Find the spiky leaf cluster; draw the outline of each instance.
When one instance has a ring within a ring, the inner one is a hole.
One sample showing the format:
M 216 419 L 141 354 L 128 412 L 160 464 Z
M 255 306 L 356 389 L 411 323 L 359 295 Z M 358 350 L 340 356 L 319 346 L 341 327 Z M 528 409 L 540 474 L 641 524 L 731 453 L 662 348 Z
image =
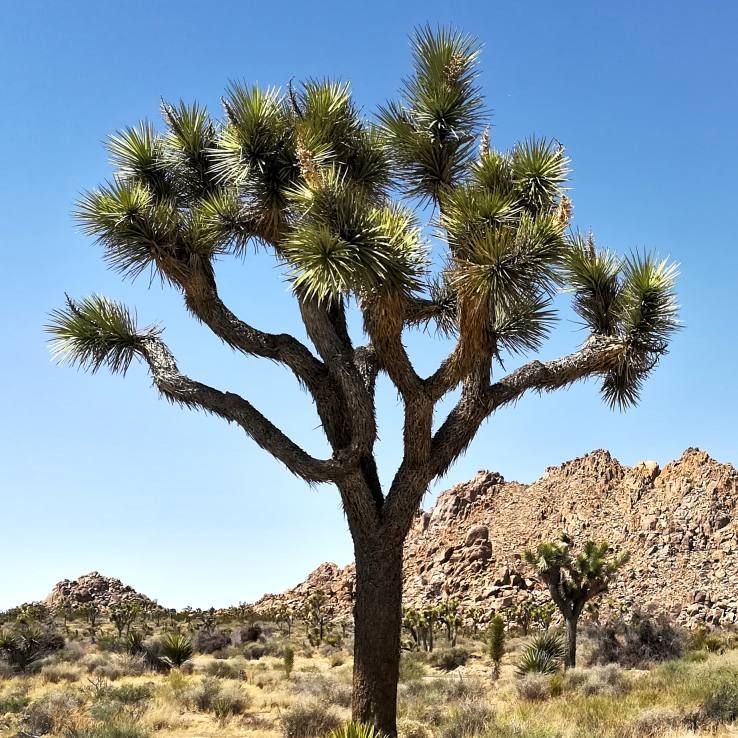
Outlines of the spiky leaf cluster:
M 442 192 L 462 179 L 472 156 L 483 115 L 483 99 L 476 82 L 479 47 L 472 37 L 450 30 L 433 30 L 427 27 L 418 31 L 413 40 L 413 74 L 404 81 L 402 100 L 389 102 L 380 109 L 380 122 L 387 138 L 398 179 L 406 193 L 423 198 L 439 199 Z
M 55 311 L 51 315 L 47 330 L 52 336 L 51 344 L 52 354 L 57 360 L 95 372 L 104 366 L 113 372 L 125 373 L 136 355 L 142 350 L 145 337 L 156 333 L 155 329 L 150 327 L 142 331 L 137 330 L 135 314 L 123 306 L 104 297 L 93 296 L 77 302 L 68 297 L 66 307 Z
M 596 248 L 593 238 L 574 234 L 566 259 L 565 275 L 567 284 L 573 295 L 573 307 L 588 328 L 595 334 L 621 338 L 626 348 L 617 365 L 608 373 L 603 382 L 603 394 L 611 405 L 627 406 L 637 403 L 643 383 L 662 355 L 667 352 L 670 340 L 679 327 L 678 310 L 675 287 L 677 269 L 675 265 L 646 254 L 637 254 L 621 259 L 610 253 Z

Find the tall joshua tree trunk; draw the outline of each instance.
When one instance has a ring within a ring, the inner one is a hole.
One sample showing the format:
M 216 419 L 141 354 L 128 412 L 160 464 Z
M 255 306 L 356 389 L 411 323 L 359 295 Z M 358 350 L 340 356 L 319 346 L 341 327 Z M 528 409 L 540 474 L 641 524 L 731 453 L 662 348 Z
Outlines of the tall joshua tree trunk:
M 577 640 L 578 616 L 574 616 L 566 619 L 567 650 L 566 659 L 566 668 L 574 668 L 576 664 Z
M 356 580 L 354 610 L 355 632 L 352 712 L 355 720 L 374 725 L 386 736 L 396 736 L 397 690 L 400 654 L 403 542 L 393 542 L 388 547 L 380 540 L 369 540 L 356 543 Z

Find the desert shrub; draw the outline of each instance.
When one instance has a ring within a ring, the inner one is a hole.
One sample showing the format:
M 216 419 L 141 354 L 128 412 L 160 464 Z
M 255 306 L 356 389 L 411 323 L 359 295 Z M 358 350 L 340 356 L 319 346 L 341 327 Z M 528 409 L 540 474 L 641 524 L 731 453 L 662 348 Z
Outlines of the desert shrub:
M 566 645 L 564 639 L 559 633 L 552 631 L 547 631 L 532 638 L 525 648 L 517 664 L 517 674 L 521 676 L 527 674 L 554 674 L 559 670 L 563 658 L 566 652 Z
M 82 699 L 78 691 L 67 689 L 51 692 L 32 702 L 25 713 L 25 724 L 29 732 L 34 735 L 45 735 L 51 733 L 62 733 L 73 726 L 75 714 L 82 705 Z
M 110 663 L 110 658 L 109 656 L 97 653 L 89 653 L 84 656 L 81 661 L 82 666 L 88 673 L 93 674 L 100 668 Z
M 591 654 L 590 662 L 597 664 L 616 663 L 629 668 L 642 668 L 651 664 L 680 658 L 684 653 L 685 639 L 683 634 L 668 617 L 662 614 L 653 617 L 635 612 L 630 621 L 622 620 L 607 624 L 594 632 L 595 646 Z
M 69 729 L 66 733 L 66 738 L 148 738 L 150 734 L 148 729 L 134 721 L 124 720 L 117 720 L 105 721 L 100 723 L 82 727 L 76 727 Z
M 212 677 L 205 677 L 196 684 L 190 687 L 186 694 L 185 701 L 201 712 L 210 712 L 216 699 L 220 696 L 222 689 L 222 684 L 219 679 Z
M 237 665 L 228 661 L 214 660 L 208 664 L 205 670 L 208 675 L 214 677 L 225 679 L 238 679 L 239 677 L 240 671 Z
M 398 734 L 399 738 L 433 738 L 433 734 L 425 722 L 417 720 L 403 718 L 398 721 Z
M 40 673 L 41 681 L 45 684 L 57 684 L 61 682 L 66 682 L 71 683 L 80 680 L 80 668 L 75 665 L 60 663 L 46 664 L 41 668 Z
M 0 694 L 0 715 L 7 714 L 17 714 L 23 712 L 30 703 L 30 699 L 24 690 L 15 690 Z
M 240 634 L 242 643 L 250 643 L 259 641 L 264 633 L 263 628 L 260 624 L 256 623 L 248 626 L 242 629 Z
M 281 719 L 281 727 L 284 738 L 317 738 L 339 728 L 341 724 L 341 720 L 333 709 L 318 702 L 299 703 L 292 706 L 283 713 Z
M 494 714 L 489 706 L 478 701 L 467 700 L 462 702 L 452 709 L 440 733 L 441 738 L 472 738 L 476 736 L 485 734 L 494 722 Z
M 709 655 L 706 651 L 698 650 L 693 651 L 687 651 L 682 658 L 685 662 L 692 663 L 702 663 L 708 660 Z
M 249 705 L 249 700 L 247 695 L 237 685 L 232 685 L 223 689 L 214 700 L 212 704 L 211 711 L 218 720 L 222 722 L 233 716 L 245 713 Z
M 663 734 L 668 731 L 677 729 L 682 726 L 684 719 L 681 713 L 673 707 L 655 706 L 646 709 L 637 714 L 630 724 L 633 738 L 655 738 Z
M 529 672 L 516 681 L 515 685 L 519 697 L 524 700 L 531 701 L 541 701 L 551 696 L 551 678 L 544 673 L 536 672 Z
M 700 712 L 704 719 L 715 722 L 731 722 L 738 719 L 738 679 L 735 673 L 725 672 L 713 677 L 710 681 L 706 697 L 703 699 Z
M 301 674 L 299 678 L 295 682 L 294 686 L 295 690 L 306 696 L 314 699 L 328 705 L 337 705 L 343 707 L 350 707 L 352 697 L 350 684 L 341 683 L 332 678 L 324 676 L 319 674 L 307 676 Z
M 0 630 L 0 656 L 5 659 L 11 670 L 18 672 L 28 671 L 32 666 L 49 654 L 62 650 L 65 644 L 64 637 L 49 626 L 27 621 L 20 621 Z
M 333 653 L 329 658 L 329 664 L 331 668 L 335 668 L 340 666 L 345 663 L 345 655 L 342 653 Z
M 230 636 L 222 631 L 209 631 L 204 629 L 197 632 L 194 637 L 192 644 L 194 651 L 205 654 L 212 654 L 225 648 L 230 645 Z
M 125 644 L 123 639 L 119 638 L 114 634 L 103 633 L 97 636 L 95 643 L 99 651 L 116 653 L 125 650 Z
M 70 663 L 78 663 L 86 656 L 87 651 L 84 645 L 76 641 L 68 641 L 63 649 L 57 653 L 57 660 Z
M 587 669 L 583 668 L 576 668 L 568 670 L 563 678 L 562 688 L 567 691 L 575 690 L 584 695 L 597 695 L 602 694 L 610 696 L 618 696 L 626 694 L 630 691 L 632 685 L 630 679 L 618 664 L 610 664 L 606 666 L 595 667 Z
M 115 687 L 111 687 L 108 692 L 109 698 L 123 704 L 138 704 L 152 700 L 155 691 L 153 683 L 147 683 L 145 684 L 126 684 Z
M 399 682 L 404 683 L 419 680 L 426 674 L 426 668 L 424 655 L 420 652 L 404 652 L 401 656 L 399 670 Z
M 471 656 L 470 652 L 466 649 L 461 647 L 455 647 L 447 649 L 441 649 L 434 651 L 429 655 L 428 660 L 431 665 L 445 671 L 451 671 L 461 666 L 465 665 Z
M 245 658 L 249 660 L 258 660 L 268 654 L 268 650 L 264 644 L 257 642 L 247 643 L 243 649 L 242 653 Z

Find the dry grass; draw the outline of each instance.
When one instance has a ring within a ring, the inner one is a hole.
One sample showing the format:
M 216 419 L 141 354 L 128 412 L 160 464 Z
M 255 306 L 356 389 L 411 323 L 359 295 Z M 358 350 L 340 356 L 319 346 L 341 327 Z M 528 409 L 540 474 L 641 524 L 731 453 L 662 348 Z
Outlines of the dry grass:
M 0 738 L 10 738 L 22 730 L 69 738 L 307 738 L 318 738 L 350 716 L 351 657 L 347 649 L 311 649 L 296 638 L 294 672 L 286 679 L 280 657 L 272 654 L 253 661 L 236 652 L 227 659 L 198 655 L 192 659 L 191 674 L 176 670 L 167 675 L 146 671 L 140 660 L 75 644 L 28 676 L 0 676 Z M 517 678 L 514 665 L 524 640 L 511 641 L 499 679 L 495 680 L 482 643 L 464 642 L 470 656 L 464 665 L 446 672 L 447 661 L 437 667 L 421 654 L 404 657 L 399 709 L 400 738 L 681 738 L 687 736 L 738 736 L 738 731 L 730 724 L 733 699 L 738 712 L 738 651 L 687 658 L 644 671 L 625 670 L 616 666 L 579 668 L 563 675 Z

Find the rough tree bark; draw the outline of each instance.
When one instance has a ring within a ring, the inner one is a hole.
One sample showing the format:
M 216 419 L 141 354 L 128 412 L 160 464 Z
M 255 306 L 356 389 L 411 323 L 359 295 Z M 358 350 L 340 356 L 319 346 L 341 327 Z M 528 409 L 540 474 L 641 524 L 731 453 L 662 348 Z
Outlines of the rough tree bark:
M 402 572 L 402 543 L 394 542 L 387 547 L 380 539 L 356 543 L 356 580 L 354 610 L 355 631 L 352 712 L 355 720 L 375 725 L 384 735 L 396 736 L 397 688 L 399 672 L 401 625 Z
M 578 616 L 573 616 L 566 619 L 567 651 L 565 664 L 567 668 L 574 668 L 576 664 L 577 642 Z

